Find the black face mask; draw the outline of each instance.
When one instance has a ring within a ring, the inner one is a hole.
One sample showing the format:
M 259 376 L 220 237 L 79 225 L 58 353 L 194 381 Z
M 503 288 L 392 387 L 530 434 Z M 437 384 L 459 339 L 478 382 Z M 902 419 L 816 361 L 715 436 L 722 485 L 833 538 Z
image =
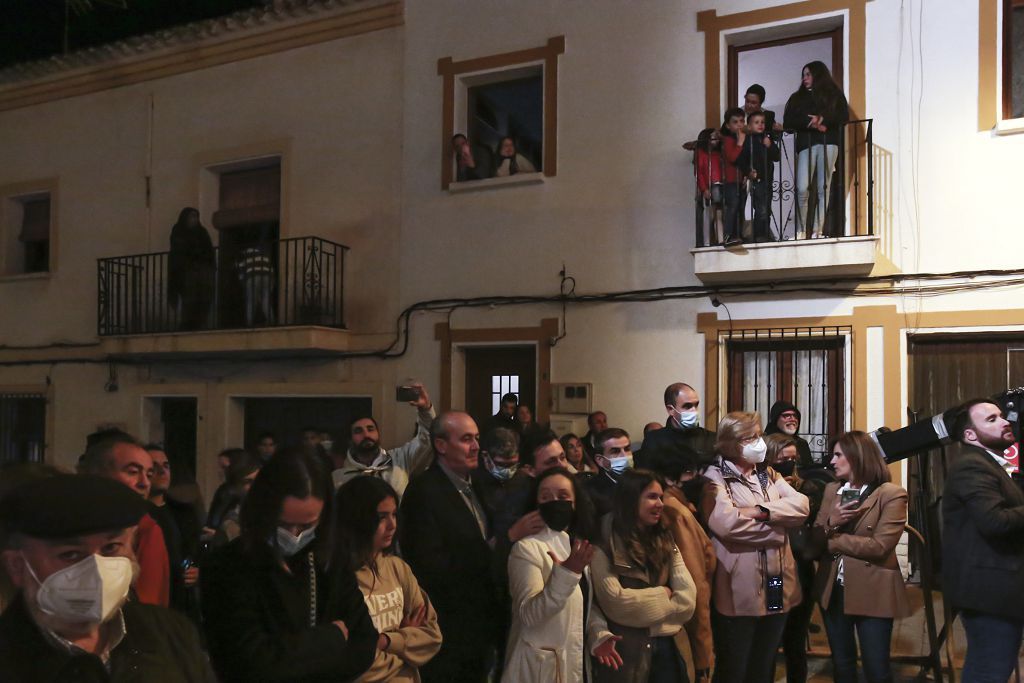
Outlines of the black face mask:
M 572 501 L 566 500 L 554 500 L 539 504 L 538 509 L 541 517 L 547 526 L 555 531 L 565 531 L 570 526 L 573 516 L 573 505 Z
M 780 462 L 773 465 L 772 466 L 774 470 L 784 477 L 788 477 L 794 474 L 796 466 L 796 460 L 787 460 L 789 461 Z

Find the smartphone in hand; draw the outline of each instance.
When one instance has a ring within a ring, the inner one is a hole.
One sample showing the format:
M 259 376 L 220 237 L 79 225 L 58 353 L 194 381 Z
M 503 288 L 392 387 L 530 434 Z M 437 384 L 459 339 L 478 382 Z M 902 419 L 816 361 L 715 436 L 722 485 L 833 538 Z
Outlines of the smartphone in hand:
M 418 400 L 420 397 L 420 392 L 418 388 L 409 386 L 396 386 L 396 401 L 401 402 L 412 402 Z
M 840 503 L 843 507 L 853 502 L 858 502 L 860 498 L 860 492 L 854 489 L 847 489 L 841 493 Z

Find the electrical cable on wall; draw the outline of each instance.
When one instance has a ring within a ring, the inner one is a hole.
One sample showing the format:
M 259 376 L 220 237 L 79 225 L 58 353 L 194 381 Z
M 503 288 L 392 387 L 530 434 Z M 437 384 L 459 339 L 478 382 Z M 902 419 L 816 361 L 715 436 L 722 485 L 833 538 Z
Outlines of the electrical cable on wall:
M 729 296 L 734 297 L 760 297 L 792 294 L 857 297 L 900 296 L 929 297 L 999 288 L 1024 287 L 1024 268 L 1009 270 L 960 271 L 945 273 L 923 273 L 827 278 L 709 287 L 701 285 L 675 286 L 590 294 L 575 294 L 575 279 L 568 275 L 564 276 L 560 293 L 553 295 L 512 295 L 426 300 L 411 304 L 397 316 L 394 340 L 386 347 L 374 350 L 327 353 L 278 354 L 267 358 L 246 358 L 244 362 L 298 360 L 338 360 L 364 358 L 390 359 L 404 356 L 409 347 L 411 319 L 416 312 L 445 312 L 450 316 L 455 310 L 466 308 L 555 304 L 562 305 L 596 305 L 608 303 L 641 303 Z M 96 358 L 83 358 L 0 361 L 0 367 L 68 363 L 116 363 L 126 365 L 150 364 L 151 360 L 112 356 Z M 211 362 L 240 362 L 229 354 L 219 356 L 211 354 L 203 358 L 190 358 L 188 363 Z M 1006 278 L 977 282 L 976 278 Z M 902 285 L 903 281 L 914 281 L 918 285 Z M 571 287 L 567 292 L 564 286 L 570 283 Z

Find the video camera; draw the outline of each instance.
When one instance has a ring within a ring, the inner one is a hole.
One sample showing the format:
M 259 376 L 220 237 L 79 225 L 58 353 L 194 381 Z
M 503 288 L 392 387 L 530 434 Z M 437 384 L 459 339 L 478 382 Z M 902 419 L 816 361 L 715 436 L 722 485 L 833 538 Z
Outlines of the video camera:
M 883 427 L 869 433 L 881 449 L 887 463 L 898 462 L 911 456 L 951 443 L 953 438 L 950 432 L 953 417 L 956 407 L 942 413 L 900 429 L 894 430 Z M 1002 408 L 1004 416 L 1011 423 L 1014 436 L 1019 445 L 1021 441 L 1021 428 L 1020 411 L 1024 403 L 1024 387 L 1017 387 L 992 396 L 990 400 Z M 1024 491 L 1024 476 L 1018 467 L 1018 471 L 1013 478 Z

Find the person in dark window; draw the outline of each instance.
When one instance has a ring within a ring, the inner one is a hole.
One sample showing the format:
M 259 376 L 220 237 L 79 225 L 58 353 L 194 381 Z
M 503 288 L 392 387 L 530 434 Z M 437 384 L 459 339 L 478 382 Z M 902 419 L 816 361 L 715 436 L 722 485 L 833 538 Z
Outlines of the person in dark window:
M 168 301 L 172 309 L 176 309 L 182 330 L 203 329 L 206 325 L 214 291 L 215 271 L 215 253 L 208 231 L 200 223 L 198 210 L 187 207 L 181 210 L 178 219 L 171 231 L 168 261 Z
M 491 417 L 487 422 L 485 432 L 489 432 L 497 428 L 505 428 L 513 430 L 517 432 L 521 432 L 520 426 L 517 420 L 516 416 L 519 400 L 517 394 L 509 392 L 503 395 L 500 400 L 498 412 Z
M 849 108 L 846 98 L 834 80 L 825 64 L 814 60 L 803 67 L 800 87 L 789 97 L 784 114 L 784 128 L 795 131 L 797 210 L 796 208 L 797 233 L 810 238 L 821 237 L 829 199 L 833 173 L 841 144 L 845 125 L 849 118 Z M 815 210 L 813 216 L 808 216 L 809 192 L 812 181 L 816 190 Z
M 521 173 L 533 173 L 537 170 L 526 157 L 518 153 L 515 141 L 512 137 L 506 136 L 501 139 L 498 146 L 494 177 L 505 177 Z
M 272 432 L 266 431 L 258 434 L 256 449 L 258 455 L 264 462 L 270 459 L 276 451 L 277 447 L 276 437 Z
M 488 170 L 482 159 L 478 163 L 477 156 L 465 135 L 458 133 L 453 136 L 451 142 L 456 165 L 456 181 L 461 182 L 484 179 L 488 177 Z
M 201 572 L 202 606 L 211 661 L 223 683 L 257 681 L 347 681 L 361 675 L 373 662 L 378 638 L 353 572 L 338 568 L 327 571 L 330 551 L 333 488 L 329 473 L 315 457 L 302 449 L 279 451 L 260 471 L 241 507 L 241 536 L 213 553 Z

